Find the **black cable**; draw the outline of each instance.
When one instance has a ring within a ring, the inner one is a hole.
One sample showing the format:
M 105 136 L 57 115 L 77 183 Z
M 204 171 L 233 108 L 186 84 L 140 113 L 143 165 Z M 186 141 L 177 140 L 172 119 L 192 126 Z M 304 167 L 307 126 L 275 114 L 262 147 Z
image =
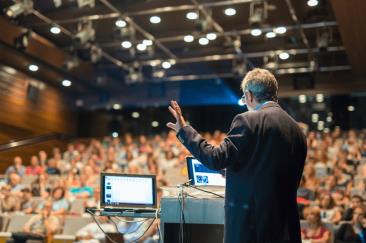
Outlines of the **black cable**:
M 106 234 L 106 233 L 102 228 L 97 220 L 96 221 L 95 214 L 90 211 L 88 210 L 90 209 L 86 209 L 87 213 L 88 211 L 90 215 L 91 214 L 92 217 L 95 222 L 99 228 L 105 235 L 108 239 L 109 240 L 113 243 L 119 243 L 115 241 Z
M 147 232 L 155 221 L 157 219 L 155 218 L 154 218 L 148 227 L 143 233 L 143 234 L 138 237 L 138 238 L 131 242 L 129 243 L 135 243 L 139 241 Z M 144 224 L 143 222 L 142 224 Z
M 211 194 L 216 196 L 220 198 L 224 198 L 225 197 L 221 195 L 213 192 L 202 189 L 192 185 L 188 185 L 188 186 L 197 190 Z

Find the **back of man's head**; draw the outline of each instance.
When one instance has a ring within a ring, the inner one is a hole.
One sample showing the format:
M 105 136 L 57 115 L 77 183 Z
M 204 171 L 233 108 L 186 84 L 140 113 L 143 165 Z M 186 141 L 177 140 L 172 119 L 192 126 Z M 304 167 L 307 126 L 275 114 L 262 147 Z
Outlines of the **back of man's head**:
M 247 91 L 251 92 L 259 103 L 267 101 L 277 101 L 278 84 L 276 79 L 272 73 L 265 69 L 255 68 L 247 73 L 243 80 L 241 84 L 241 88 L 243 92 Z

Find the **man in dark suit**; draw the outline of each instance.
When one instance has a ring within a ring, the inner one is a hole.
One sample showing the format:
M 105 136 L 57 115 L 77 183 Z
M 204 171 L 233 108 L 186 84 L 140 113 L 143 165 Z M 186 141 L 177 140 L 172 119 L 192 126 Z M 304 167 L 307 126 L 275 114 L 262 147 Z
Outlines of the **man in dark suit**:
M 225 220 L 224 243 L 301 243 L 299 218 L 296 201 L 296 193 L 302 174 L 307 150 L 305 137 L 297 123 L 277 104 L 278 85 L 276 79 L 269 71 L 262 69 L 254 69 L 247 74 L 242 83 L 243 97 L 249 111 L 238 115 L 233 120 L 229 133 L 218 147 L 211 145 L 196 132 L 191 126 L 187 126 L 177 102 L 172 101 L 169 110 L 176 119 L 176 123 L 168 123 L 167 126 L 177 132 L 177 137 L 191 153 L 195 157 L 208 167 L 217 170 L 226 169 Z

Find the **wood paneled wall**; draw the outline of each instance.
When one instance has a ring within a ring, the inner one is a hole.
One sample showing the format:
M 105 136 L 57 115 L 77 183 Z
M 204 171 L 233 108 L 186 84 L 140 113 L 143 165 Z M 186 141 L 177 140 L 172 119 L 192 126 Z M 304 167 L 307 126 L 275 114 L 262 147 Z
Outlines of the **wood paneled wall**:
M 76 126 L 76 116 L 68 104 L 66 95 L 55 88 L 37 80 L 33 80 L 24 74 L 18 72 L 8 67 L 0 66 L 0 144 L 6 143 L 13 139 L 17 139 L 55 132 L 64 133 L 72 135 L 75 134 Z M 14 155 L 21 155 L 26 162 L 29 161 L 30 156 L 40 150 L 44 149 L 51 153 L 50 145 L 54 144 L 60 147 L 64 147 L 64 142 L 52 141 L 53 142 L 31 146 L 23 147 L 6 152 L 0 152 L 0 174 L 12 161 Z M 39 87 L 39 91 L 36 99 L 28 99 L 27 92 L 29 84 Z

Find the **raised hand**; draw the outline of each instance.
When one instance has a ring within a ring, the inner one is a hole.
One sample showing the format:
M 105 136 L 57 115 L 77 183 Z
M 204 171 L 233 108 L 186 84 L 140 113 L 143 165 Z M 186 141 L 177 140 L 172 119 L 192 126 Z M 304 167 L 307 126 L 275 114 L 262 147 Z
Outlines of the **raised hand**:
M 177 102 L 172 100 L 168 109 L 169 109 L 170 113 L 173 115 L 176 120 L 176 122 L 174 123 L 170 122 L 166 124 L 167 126 L 168 127 L 172 129 L 176 132 L 178 132 L 182 127 L 186 126 L 186 123 L 184 119 L 180 108 Z

